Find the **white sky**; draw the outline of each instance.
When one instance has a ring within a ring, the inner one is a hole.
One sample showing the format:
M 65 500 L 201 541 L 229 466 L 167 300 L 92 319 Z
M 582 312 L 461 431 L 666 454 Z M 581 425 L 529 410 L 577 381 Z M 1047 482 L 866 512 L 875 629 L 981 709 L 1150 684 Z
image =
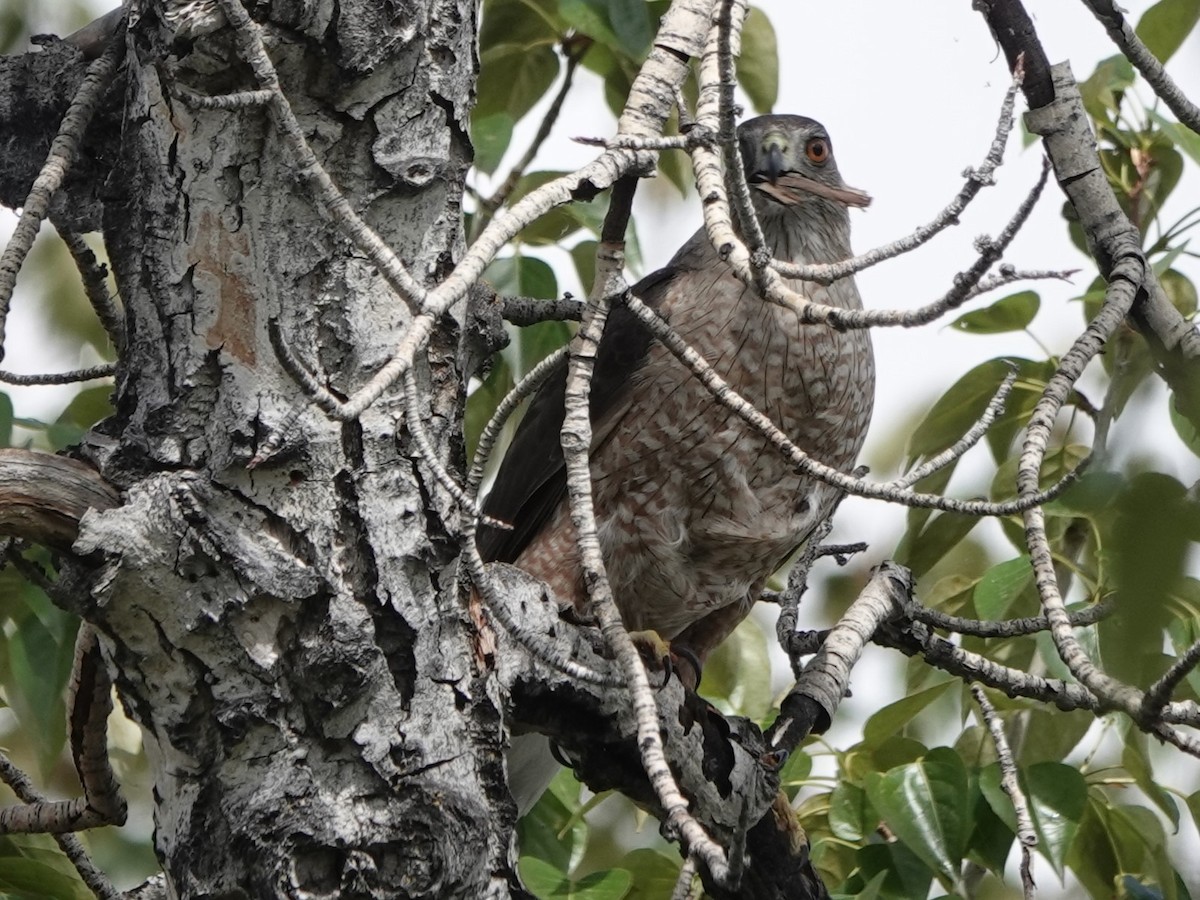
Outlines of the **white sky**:
M 823 122 L 831 133 L 840 169 L 848 182 L 873 194 L 870 210 L 852 216 L 857 251 L 900 237 L 931 218 L 960 188 L 962 170 L 983 160 L 1009 76 L 1002 56 L 969 0 L 918 4 L 863 0 L 828 3 L 758 0 L 774 24 L 783 46 L 780 97 L 775 111 L 806 114 Z M 864 457 L 877 477 L 888 477 L 898 463 L 895 435 L 965 371 L 984 359 L 1007 354 L 1038 356 L 1040 348 L 1026 335 L 972 336 L 936 324 L 916 331 L 878 330 L 874 336 L 880 378 L 875 419 Z M 912 308 L 939 296 L 973 257 L 971 242 L 980 233 L 996 234 L 1037 176 L 1041 154 L 1036 147 L 1022 152 L 1018 125 L 996 187 L 984 192 L 956 227 L 920 251 L 857 276 L 866 306 Z M 1080 305 L 1066 302 L 1083 291 L 1095 270 L 1069 243 L 1059 211 L 1063 200 L 1052 180 L 1028 225 L 1011 247 L 1006 259 L 1022 268 L 1082 268 L 1073 285 L 1045 282 L 1032 286 L 1042 294 L 1042 309 L 1032 329 L 1055 352 L 1062 353 L 1081 326 Z M 1117 52 L 1098 23 L 1079 2 L 1027 0 L 1051 63 L 1069 58 L 1079 79 L 1087 78 L 1098 60 Z M 684 203 L 666 182 L 643 187 L 635 210 L 648 271 L 665 262 L 701 220 L 694 196 Z M 1176 442 L 1167 420 L 1161 391 L 1134 401 L 1113 432 L 1116 458 L 1157 443 L 1167 471 L 1189 484 L 1200 479 L 1200 462 Z M 567 141 L 568 136 L 608 134 L 612 121 L 592 79 L 581 77 L 579 89 L 534 167 L 562 169 L 590 159 L 595 151 Z M 854 694 L 830 737 L 839 747 L 853 744 L 861 718 L 904 689 L 893 668 L 895 656 L 876 651 L 855 671 Z M 843 506 L 836 535 L 847 540 L 868 539 L 873 547 L 859 571 L 887 556 L 903 527 L 904 510 L 851 499 Z M 4 367 L 26 372 L 71 367 L 81 360 L 48 358 L 47 341 L 29 331 L 28 306 L 17 293 Z M 1192 99 L 1200 98 L 1200 36 L 1193 35 L 1168 68 Z M 70 397 L 70 390 L 41 388 L 13 391 L 18 414 L 52 416 Z M 1191 162 L 1164 218 L 1169 223 L 1188 211 L 1200 196 Z M 987 454 L 980 452 L 954 484 L 964 497 L 991 480 Z M 549 254 L 564 289 L 573 289 L 573 270 L 564 255 Z M 1132 21 L 1151 5 L 1147 0 L 1124 0 Z M 1200 266 L 1186 260 L 1176 265 L 1200 283 Z M 522 152 L 533 125 L 518 130 L 513 147 Z M 1043 871 L 1040 883 L 1053 891 L 1054 875 Z M 972 303 L 974 309 L 1018 288 Z M 1014 554 L 999 545 L 997 559 Z

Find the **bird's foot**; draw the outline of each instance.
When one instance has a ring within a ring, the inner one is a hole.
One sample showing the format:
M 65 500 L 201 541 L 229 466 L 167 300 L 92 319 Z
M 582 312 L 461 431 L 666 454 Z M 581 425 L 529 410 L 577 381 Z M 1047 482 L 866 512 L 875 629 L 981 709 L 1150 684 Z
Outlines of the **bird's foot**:
M 673 644 L 663 638 L 655 630 L 630 632 L 630 637 L 648 667 L 662 670 L 664 674 L 659 688 L 665 687 L 672 675 L 676 674 L 683 685 L 690 690 L 695 690 L 701 675 L 701 664 L 695 653 L 688 647 L 679 643 Z

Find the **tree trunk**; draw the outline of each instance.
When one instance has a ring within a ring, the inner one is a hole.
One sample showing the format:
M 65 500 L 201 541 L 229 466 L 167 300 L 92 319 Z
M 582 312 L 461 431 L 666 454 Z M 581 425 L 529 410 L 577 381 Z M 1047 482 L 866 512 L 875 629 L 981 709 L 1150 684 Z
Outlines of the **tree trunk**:
M 500 708 L 493 676 L 481 674 L 450 564 L 456 550 L 458 512 L 444 494 L 424 489 L 398 390 L 349 423 L 325 419 L 286 375 L 271 341 L 272 330 L 334 394 L 350 394 L 382 366 L 413 314 L 370 263 L 355 253 L 306 183 L 268 105 L 205 109 L 186 97 L 229 94 L 258 87 L 227 29 L 189 46 L 188 23 L 146 9 L 131 23 L 121 152 L 104 192 L 104 234 L 127 313 L 128 344 L 116 391 L 116 411 L 82 449 L 125 495 L 121 508 L 85 516 L 76 549 L 89 559 L 64 577 L 64 596 L 98 631 L 128 713 L 143 726 L 155 772 L 156 848 L 175 895 L 191 897 L 482 897 L 518 893 L 510 853 L 514 814 L 503 780 Z M 473 0 L 410 0 L 389 4 L 323 0 L 312 4 L 271 4 L 266 44 L 308 142 L 351 204 L 424 284 L 443 278 L 462 250 L 461 187 L 471 154 L 466 125 L 476 64 Z M 459 463 L 462 374 L 457 343 L 462 319 L 446 316 L 417 372 L 433 400 L 426 426 L 445 464 Z

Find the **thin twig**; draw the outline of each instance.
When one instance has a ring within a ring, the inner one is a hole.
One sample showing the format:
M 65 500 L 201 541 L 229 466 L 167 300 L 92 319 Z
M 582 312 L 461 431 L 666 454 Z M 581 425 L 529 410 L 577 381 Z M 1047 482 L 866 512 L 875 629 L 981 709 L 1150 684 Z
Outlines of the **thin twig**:
M 1027 496 L 1038 490 L 1041 467 L 1058 413 L 1084 369 L 1122 324 L 1128 314 L 1143 278 L 1146 264 L 1136 246 L 1131 246 L 1129 254 L 1114 266 L 1105 301 L 1100 311 L 1063 357 L 1055 374 L 1047 384 L 1027 423 L 1025 442 L 1018 461 L 1017 482 L 1019 496 Z M 1056 650 L 1075 678 L 1099 696 L 1112 703 L 1136 719 L 1141 713 L 1141 692 L 1106 675 L 1094 664 L 1074 633 L 1056 577 L 1053 557 L 1046 531 L 1045 513 L 1039 504 L 1024 511 L 1025 536 L 1035 573 L 1035 580 Z
M 106 363 L 84 369 L 58 373 L 28 374 L 21 374 L 0 370 L 0 382 L 14 385 L 29 386 L 63 385 L 113 376 L 116 370 L 116 364 Z
M 999 621 L 974 619 L 954 616 L 923 606 L 914 600 L 906 612 L 912 619 L 938 629 L 981 638 L 1008 638 L 1040 633 L 1049 630 L 1049 622 L 1045 616 L 1027 617 Z M 1069 613 L 1069 620 L 1073 627 L 1087 627 L 1105 618 L 1113 612 L 1113 603 L 1106 601 L 1094 604 L 1078 611 Z
M 831 264 L 802 266 L 775 260 L 773 266 L 784 276 L 826 285 L 884 261 L 906 253 L 926 243 L 948 227 L 959 224 L 961 215 L 983 187 L 994 185 L 994 172 L 1003 162 L 1004 151 L 1014 122 L 1015 98 L 1020 86 L 1020 75 L 1013 79 L 1005 94 L 990 147 L 983 161 L 978 168 L 968 167 L 963 173 L 965 181 L 959 192 L 929 223 L 918 228 L 910 234 L 847 260 Z
M 79 838 L 72 833 L 53 833 L 51 836 L 71 862 L 81 878 L 95 896 L 104 900 L 120 900 L 121 895 L 101 870 L 95 866 Z M 6 755 L 0 752 L 0 779 L 11 788 L 19 800 L 30 806 L 51 802 L 35 788 L 28 776 L 10 761 Z
M 464 486 L 468 496 L 476 498 L 494 447 L 499 438 L 505 424 L 523 400 L 534 392 L 550 377 L 563 367 L 570 349 L 565 346 L 552 352 L 521 379 L 503 398 L 479 436 L 473 461 Z
M 441 462 L 426 430 L 424 423 L 428 415 L 427 411 L 420 408 L 421 397 L 414 372 L 410 369 L 405 374 L 405 400 L 406 422 L 420 456 L 433 474 L 435 479 L 472 518 L 480 516 L 480 512 L 475 497 L 470 494 L 458 483 Z M 481 521 L 489 526 L 503 528 L 505 524 L 486 516 L 482 516 Z
M 1145 716 L 1148 718 L 1154 715 L 1166 705 L 1174 691 L 1186 676 L 1200 664 L 1200 640 L 1191 645 L 1145 693 L 1142 704 Z
M 1032 852 L 1038 842 L 1027 800 L 1020 786 L 1017 767 L 999 715 L 988 699 L 982 685 L 971 684 L 971 693 L 978 705 L 996 750 L 1001 773 L 1001 787 L 1010 798 L 1017 821 L 1017 835 L 1021 850 L 1021 860 L 1020 869 L 1025 900 L 1032 900 L 1035 894 L 1035 887 L 1032 871 Z
M 1162 99 L 1183 125 L 1200 134 L 1200 108 L 1187 97 L 1166 71 L 1163 65 L 1144 44 L 1125 18 L 1120 8 L 1110 0 L 1082 0 L 1104 26 L 1108 34 L 1124 55 L 1143 76 L 1155 94 Z
M 567 473 L 567 490 L 571 519 L 575 530 L 584 584 L 606 643 L 615 654 L 630 691 L 642 763 L 665 815 L 664 825 L 679 838 L 686 852 L 700 859 L 716 882 L 726 884 L 730 867 L 724 851 L 688 811 L 688 803 L 668 766 L 659 729 L 657 704 L 643 661 L 623 622 L 611 590 L 598 536 L 592 490 L 590 459 L 592 436 L 589 396 L 596 353 L 613 296 L 619 296 L 626 288 L 621 274 L 624 267 L 623 238 L 636 182 L 631 179 L 619 184 L 624 190 L 614 193 L 597 250 L 596 275 L 582 324 L 571 345 L 561 438 Z
M 488 218 L 505 203 L 519 183 L 526 170 L 533 162 L 545 141 L 549 136 L 560 114 L 566 98 L 572 88 L 575 73 L 583 54 L 577 50 L 565 50 L 566 65 L 562 84 L 542 119 L 538 129 L 526 151 L 513 167 L 505 179 L 493 194 L 481 202 L 480 208 Z
M 936 494 L 915 492 L 894 483 L 874 483 L 847 474 L 813 459 L 784 435 L 772 421 L 732 388 L 697 351 L 685 342 L 656 312 L 631 294 L 625 301 L 626 305 L 658 340 L 697 377 L 719 403 L 734 412 L 796 466 L 804 474 L 853 495 L 882 500 L 919 508 L 927 508 L 978 516 L 1006 516 L 1048 502 L 1075 482 L 1082 469 L 1077 468 L 1051 487 L 1036 495 L 1022 496 L 1013 501 L 993 502 L 978 500 L 959 500 Z
M 126 337 L 124 317 L 118 303 L 108 290 L 106 267 L 98 262 L 95 254 L 80 235 L 55 223 L 55 227 L 66 245 L 80 273 L 86 296 L 118 354 L 124 349 Z
M 905 487 L 910 487 L 919 481 L 940 470 L 960 458 L 984 436 L 997 416 L 1002 412 L 1018 374 L 1014 365 L 1007 374 L 982 415 L 972 427 L 955 443 L 892 483 Z

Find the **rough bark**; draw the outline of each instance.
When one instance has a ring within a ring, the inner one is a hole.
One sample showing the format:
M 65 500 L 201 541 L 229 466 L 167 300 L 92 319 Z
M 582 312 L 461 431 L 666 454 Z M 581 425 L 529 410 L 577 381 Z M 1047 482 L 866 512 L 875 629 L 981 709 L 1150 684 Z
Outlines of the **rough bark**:
M 128 345 L 114 396 L 117 410 L 82 449 L 125 497 L 121 508 L 85 516 L 75 551 L 88 560 L 67 572 L 62 597 L 97 628 L 127 710 L 144 728 L 155 771 L 157 852 L 176 896 L 474 897 L 509 894 L 515 882 L 508 855 L 513 814 L 502 777 L 500 712 L 493 683 L 474 667 L 470 631 L 444 568 L 453 556 L 456 510 L 423 487 L 397 399 L 385 399 L 355 423 L 335 424 L 312 412 L 289 416 L 302 399 L 271 350 L 269 324 L 337 391 L 348 394 L 378 367 L 412 315 L 372 268 L 354 256 L 306 191 L 264 107 L 200 111 L 177 98 L 180 85 L 206 97 L 254 87 L 227 34 L 181 42 L 150 8 L 132 22 L 125 78 L 122 143 L 103 192 L 105 236 L 128 316 Z M 461 248 L 460 191 L 470 152 L 465 126 L 474 68 L 474 4 L 463 0 L 412 0 L 389 8 L 333 2 L 274 7 L 269 49 L 311 145 L 352 203 L 424 283 L 439 279 Z M 446 462 L 458 453 L 454 411 L 464 382 L 456 366 L 457 322 L 447 316 L 418 375 L 431 392 L 435 412 L 426 424 Z M 245 465 L 274 430 L 290 420 L 280 452 L 251 472 Z
M 36 52 L 0 58 L 0 203 L 12 209 L 24 205 L 27 192 L 44 161 L 60 123 L 87 70 L 88 60 L 80 50 L 66 43 L 52 42 Z M 96 231 L 101 225 L 101 197 L 106 177 L 116 156 L 121 127 L 120 96 L 123 78 L 110 89 L 109 102 L 91 125 L 86 151 L 76 162 L 61 191 L 54 197 L 50 212 L 54 221 L 76 232 Z

